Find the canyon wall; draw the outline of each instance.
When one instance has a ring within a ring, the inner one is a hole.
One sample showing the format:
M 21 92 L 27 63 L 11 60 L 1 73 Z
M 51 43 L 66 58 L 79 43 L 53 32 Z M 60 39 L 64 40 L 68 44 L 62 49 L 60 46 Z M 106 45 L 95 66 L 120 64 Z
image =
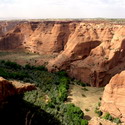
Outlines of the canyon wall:
M 29 51 L 34 53 L 45 54 L 45 55 L 50 54 L 56 53 L 58 56 L 52 60 L 49 60 L 47 68 L 51 71 L 66 70 L 70 76 L 89 84 L 92 86 L 102 86 L 106 85 L 109 81 L 115 74 L 120 72 L 125 69 L 125 26 L 123 25 L 119 25 L 105 22 L 101 23 L 95 23 L 97 22 L 92 23 L 72 21 L 43 21 L 35 22 L 23 21 L 25 22 L 20 22 L 13 26 L 13 28 L 9 29 L 0 36 L 0 50 L 3 51 L 7 50 L 16 51 Z
M 35 90 L 36 89 L 35 85 L 28 83 L 24 84 L 20 82 L 16 81 L 10 81 L 3 79 L 5 78 L 0 77 L 0 102 L 1 102 L 7 99 L 8 97 L 13 96 L 19 94 L 21 94 L 27 91 Z
M 107 112 L 111 114 L 113 116 L 119 118 L 123 121 L 125 122 L 125 71 L 120 72 L 122 73 L 117 74 L 113 77 L 112 78 L 109 83 L 110 84 L 107 84 L 104 91 L 102 100 L 101 104 L 101 108 L 100 108 L 103 112 Z

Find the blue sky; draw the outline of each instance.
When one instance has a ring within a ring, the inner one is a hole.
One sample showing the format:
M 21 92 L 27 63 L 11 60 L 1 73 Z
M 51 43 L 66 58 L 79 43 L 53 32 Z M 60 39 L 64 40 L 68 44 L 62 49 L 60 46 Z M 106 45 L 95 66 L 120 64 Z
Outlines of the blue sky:
M 0 0 L 0 18 L 94 18 L 98 17 L 109 18 L 125 18 L 125 0 Z

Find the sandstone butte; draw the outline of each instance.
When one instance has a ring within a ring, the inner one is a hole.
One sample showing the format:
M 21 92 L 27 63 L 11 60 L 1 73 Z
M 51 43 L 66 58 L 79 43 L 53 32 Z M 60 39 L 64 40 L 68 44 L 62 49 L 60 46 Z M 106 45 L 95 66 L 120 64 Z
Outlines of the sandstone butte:
M 112 78 L 109 83 L 110 84 L 107 84 L 104 91 L 102 100 L 100 109 L 104 112 L 108 112 L 113 116 L 119 118 L 123 121 L 125 122 L 125 71 L 120 72 L 122 73 L 117 74 L 113 77 Z
M 102 86 L 106 85 L 109 81 L 115 74 L 120 72 L 125 69 L 125 26 L 120 24 L 106 23 L 107 22 L 99 23 L 93 22 L 93 23 L 73 21 L 43 21 L 39 22 L 21 21 L 17 22 L 12 21 L 8 22 L 0 22 L 0 51 L 14 51 L 18 50 L 23 51 L 29 51 L 34 53 L 45 54 L 45 55 L 50 54 L 56 53 L 58 55 L 56 58 L 49 60 L 47 68 L 48 67 L 49 71 L 63 70 L 63 69 L 67 71 L 70 76 L 89 84 L 92 86 Z
M 7 97 L 9 97 L 14 95 L 21 94 L 27 91 L 35 90 L 36 89 L 35 85 L 28 83 L 23 84 L 23 83 L 17 81 L 13 81 L 11 82 L 7 80 L 3 79 L 5 78 L 0 77 L 0 102 L 1 102 L 7 99 Z

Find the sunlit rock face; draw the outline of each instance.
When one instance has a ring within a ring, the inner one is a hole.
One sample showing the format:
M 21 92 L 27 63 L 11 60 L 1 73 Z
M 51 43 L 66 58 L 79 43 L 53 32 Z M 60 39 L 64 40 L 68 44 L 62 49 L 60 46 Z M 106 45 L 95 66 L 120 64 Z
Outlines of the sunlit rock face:
M 89 124 L 87 125 L 117 125 L 117 124 L 108 120 L 102 119 L 99 117 L 93 117 L 89 122 Z M 121 125 L 125 125 L 123 122 Z
M 125 26 L 123 25 L 118 25 L 110 23 L 100 23 L 92 22 L 94 23 L 75 21 L 40 21 L 36 22 L 25 21 L 21 22 L 10 23 L 2 24 L 0 26 L 5 28 L 0 28 L 0 50 L 5 51 L 29 51 L 34 53 L 45 54 L 45 55 L 50 54 L 56 53 L 58 56 L 52 60 L 48 61 L 48 66 L 49 71 L 66 70 L 70 76 L 89 84 L 92 86 L 102 86 L 106 85 L 109 81 L 115 74 L 120 72 L 125 69 Z
M 113 77 L 112 78 L 109 83 L 110 84 L 107 84 L 104 91 L 102 100 L 101 105 L 101 110 L 104 112 L 108 112 L 115 117 L 117 117 L 121 119 L 121 120 L 125 122 L 125 71 L 120 72 L 122 73 L 117 74 Z
M 25 84 L 15 81 L 10 82 L 10 81 L 3 79 L 5 78 L 0 77 L 0 102 L 5 101 L 3 100 L 7 99 L 7 97 L 13 96 L 19 94 L 21 94 L 27 91 L 35 90 L 36 89 L 35 85 L 28 83 Z

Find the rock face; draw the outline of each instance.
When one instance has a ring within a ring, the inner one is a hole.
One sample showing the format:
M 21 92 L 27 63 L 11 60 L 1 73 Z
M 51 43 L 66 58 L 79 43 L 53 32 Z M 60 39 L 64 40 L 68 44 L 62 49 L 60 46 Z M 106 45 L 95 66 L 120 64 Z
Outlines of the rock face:
M 2 78 L 1 76 L 0 79 L 0 102 L 6 99 L 7 97 L 12 96 L 14 95 L 23 93 L 27 91 L 35 90 L 36 89 L 35 85 L 28 83 L 24 84 L 16 81 L 11 82 Z
M 101 110 L 104 112 L 109 112 L 112 116 L 120 118 L 121 120 L 125 122 L 125 71 L 123 71 L 119 74 L 117 74 L 110 80 L 109 84 L 107 84 L 104 91 L 102 100 L 101 105 Z
M 64 47 L 67 41 L 68 37 L 70 33 L 70 25 L 69 27 L 70 22 L 62 22 L 64 23 L 58 22 L 52 22 L 54 21 L 48 22 L 49 21 L 43 22 L 29 22 L 25 21 L 27 22 L 18 23 L 13 29 L 14 30 L 7 30 L 9 31 L 5 33 L 3 29 L 6 29 L 6 26 L 2 26 L 5 27 L 0 30 L 2 30 L 1 32 L 5 35 L 1 35 L 0 44 L 0 50 L 19 50 L 28 51 L 36 53 L 48 53 L 59 52 L 64 49 Z M 72 26 L 71 27 L 72 29 Z
M 90 23 L 70 21 L 52 21 L 34 22 L 30 22 L 26 21 L 24 22 L 20 22 L 14 26 L 12 23 L 4 25 L 4 29 L 7 31 L 3 33 L 4 30 L 1 31 L 0 40 L 0 50 L 5 51 L 11 50 L 16 51 L 16 50 L 25 51 L 29 51 L 34 53 L 45 54 L 45 55 L 50 54 L 56 53 L 58 56 L 52 60 L 49 61 L 48 66 L 49 71 L 54 71 L 63 69 L 67 71 L 70 76 L 89 84 L 92 86 L 103 86 L 107 84 L 111 78 L 113 76 L 117 73 L 121 72 L 121 71 L 125 70 L 125 26 L 123 25 L 119 25 L 105 22 L 101 23 Z M 5 28 L 10 25 L 11 28 Z
M 102 119 L 98 117 L 93 117 L 89 122 L 89 124 L 87 125 L 117 125 L 117 124 L 112 122 L 108 120 Z M 120 125 L 125 125 L 124 123 Z
M 116 25 L 112 26 L 110 24 L 104 25 L 106 24 L 95 24 L 97 25 L 92 24 L 88 24 L 80 23 L 74 30 L 74 32 L 70 35 L 64 50 L 58 56 L 58 57 L 53 60 L 49 62 L 48 69 L 49 67 L 50 71 L 55 70 L 55 67 L 60 70 L 63 69 L 67 69 L 71 77 L 74 77 L 86 83 L 88 83 L 92 86 L 102 86 L 106 85 L 109 80 L 110 80 L 112 76 L 121 71 L 125 69 L 125 63 L 124 65 L 125 55 L 125 26 Z

